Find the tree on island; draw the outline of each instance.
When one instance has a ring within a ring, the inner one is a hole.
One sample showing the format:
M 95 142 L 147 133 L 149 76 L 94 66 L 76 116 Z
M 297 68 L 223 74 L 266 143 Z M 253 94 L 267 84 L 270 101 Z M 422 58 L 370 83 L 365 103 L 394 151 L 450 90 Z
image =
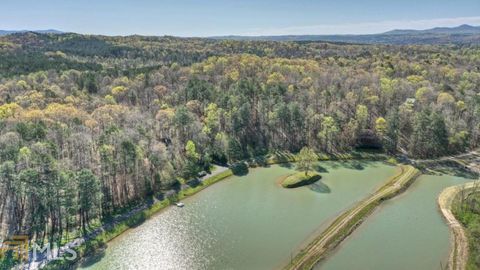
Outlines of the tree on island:
M 313 163 L 317 160 L 317 156 L 312 149 L 307 147 L 303 147 L 297 156 L 297 169 L 303 171 L 305 171 L 305 175 L 307 176 L 309 171 L 313 168 L 312 167 Z

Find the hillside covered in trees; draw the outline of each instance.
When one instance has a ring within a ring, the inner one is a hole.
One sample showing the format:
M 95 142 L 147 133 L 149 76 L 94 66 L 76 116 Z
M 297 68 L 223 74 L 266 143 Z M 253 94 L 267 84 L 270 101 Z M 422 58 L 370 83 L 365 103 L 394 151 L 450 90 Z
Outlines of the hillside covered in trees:
M 213 37 L 217 39 L 236 40 L 253 40 L 276 41 L 318 41 L 366 44 L 391 44 L 402 45 L 415 44 L 419 45 L 424 44 L 465 44 L 480 43 L 480 27 L 465 24 L 455 27 L 440 27 L 423 30 L 405 30 L 399 29 L 377 34 L 351 35 L 291 35 L 269 36 L 225 36 Z
M 232 164 L 240 160 L 279 151 L 297 152 L 304 146 L 326 153 L 347 152 L 359 147 L 380 148 L 392 154 L 401 153 L 416 158 L 431 158 L 465 151 L 477 147 L 480 141 L 480 47 L 475 45 L 415 46 L 329 44 L 318 42 L 290 42 L 244 41 L 131 36 L 126 37 L 87 36 L 75 34 L 59 34 L 18 33 L 0 38 L 0 236 L 10 233 L 31 235 L 32 239 L 58 241 L 72 231 L 85 229 L 93 222 L 106 218 L 124 208 L 142 202 L 146 197 L 177 188 L 183 180 L 191 179 L 214 163 Z

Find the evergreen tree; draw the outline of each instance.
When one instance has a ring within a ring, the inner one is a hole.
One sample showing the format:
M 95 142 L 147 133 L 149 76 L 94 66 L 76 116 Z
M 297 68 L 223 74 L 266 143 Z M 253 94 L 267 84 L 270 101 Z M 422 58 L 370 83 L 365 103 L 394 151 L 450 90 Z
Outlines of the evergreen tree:
M 386 150 L 390 153 L 396 153 L 399 137 L 399 127 L 400 129 L 399 122 L 399 116 L 398 109 L 393 109 L 387 116 L 386 123 L 387 121 L 387 127 L 384 140 L 384 145 Z
M 95 216 L 99 213 L 101 205 L 101 187 L 100 183 L 98 179 L 89 169 L 84 169 L 78 172 L 77 171 L 75 178 L 76 178 L 78 193 L 79 215 L 82 229 L 84 233 L 87 233 L 86 229 L 90 222 L 91 218 Z

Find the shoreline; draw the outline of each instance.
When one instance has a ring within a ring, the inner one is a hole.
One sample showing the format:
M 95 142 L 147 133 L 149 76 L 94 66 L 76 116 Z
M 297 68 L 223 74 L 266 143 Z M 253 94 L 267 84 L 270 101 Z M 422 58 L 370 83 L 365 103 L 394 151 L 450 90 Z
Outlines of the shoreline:
M 147 220 L 160 213 L 174 203 L 167 198 L 161 201 L 157 201 L 153 204 L 120 222 L 109 229 L 102 232 L 93 239 L 86 240 L 81 246 L 75 248 L 78 254 L 77 260 L 71 261 L 67 261 L 63 259 L 47 263 L 42 269 L 47 269 L 47 270 L 71 268 L 80 263 L 86 258 L 90 256 L 94 256 L 97 251 L 103 249 L 106 244 L 118 237 L 132 228 L 142 224 Z M 228 178 L 234 174 L 231 168 L 209 177 L 202 181 L 202 185 L 196 187 L 183 190 L 176 194 L 175 199 L 179 201 L 187 197 L 189 197 L 218 182 Z
M 460 192 L 465 192 L 469 193 L 478 188 L 478 183 L 474 182 L 470 182 L 465 184 L 448 187 L 443 190 L 438 197 L 437 203 L 443 219 L 449 228 L 450 238 L 450 252 L 447 266 L 449 270 L 465 270 L 467 265 L 469 256 L 469 241 L 465 229 L 452 212 L 452 207 L 456 199 Z

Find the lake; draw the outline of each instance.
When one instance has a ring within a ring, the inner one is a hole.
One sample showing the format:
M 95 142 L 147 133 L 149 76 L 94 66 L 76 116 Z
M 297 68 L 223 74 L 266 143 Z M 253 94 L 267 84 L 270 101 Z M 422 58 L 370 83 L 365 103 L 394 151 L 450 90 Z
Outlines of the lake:
M 449 230 L 442 217 L 437 205 L 437 197 L 444 188 L 471 181 L 470 179 L 446 175 L 439 176 L 427 175 L 421 175 L 405 193 L 383 204 L 377 211 L 348 238 L 340 245 L 335 253 L 325 261 L 316 266 L 315 269 L 328 270 L 351 269 L 361 270 L 382 269 L 397 270 L 414 269 L 433 270 L 441 269 L 441 264 L 445 266 L 449 252 Z
M 353 161 L 342 162 L 319 162 L 315 169 L 320 172 L 323 178 L 314 185 L 295 189 L 284 189 L 278 184 L 281 178 L 296 171 L 289 165 L 276 165 L 266 168 L 251 169 L 246 176 L 233 176 L 210 187 L 191 197 L 184 200 L 185 208 L 169 207 L 137 227 L 130 230 L 110 242 L 102 254 L 89 258 L 79 267 L 83 269 L 246 269 L 273 269 L 285 265 L 293 255 L 332 221 L 334 217 L 358 201 L 372 193 L 397 171 L 395 167 L 379 162 Z

